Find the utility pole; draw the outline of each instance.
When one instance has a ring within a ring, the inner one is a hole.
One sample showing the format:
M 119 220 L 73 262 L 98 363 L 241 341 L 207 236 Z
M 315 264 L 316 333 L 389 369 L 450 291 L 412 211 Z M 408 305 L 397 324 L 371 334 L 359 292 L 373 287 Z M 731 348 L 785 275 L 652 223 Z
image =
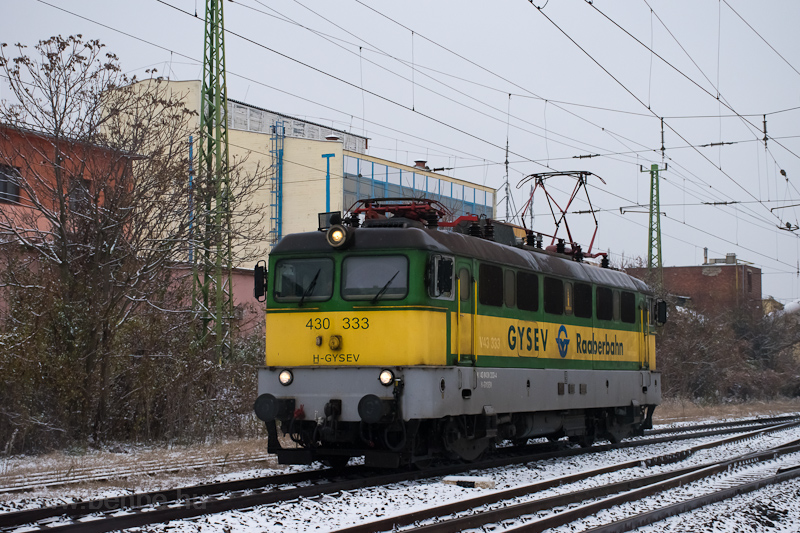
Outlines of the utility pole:
M 510 191 L 509 180 L 508 165 L 509 167 L 508 154 L 509 149 L 508 138 L 507 141 L 506 147 L 505 168 L 505 180 L 504 184 L 505 190 L 505 220 L 507 223 L 511 223 L 510 210 Z
M 200 123 L 199 178 L 197 186 L 199 216 L 196 230 L 201 248 L 194 253 L 193 270 L 193 289 L 195 312 L 201 319 L 203 327 L 198 336 L 202 346 L 206 344 L 209 334 L 213 334 L 217 358 L 221 362 L 226 353 L 231 353 L 231 322 L 233 318 L 233 305 L 231 280 L 232 258 L 231 214 L 230 209 L 231 194 L 229 172 L 227 116 L 227 98 L 224 44 L 223 0 L 206 0 L 204 47 L 203 80 L 201 95 Z
M 660 217 L 659 180 L 659 172 L 667 170 L 667 164 L 661 170 L 658 164 L 652 164 L 649 171 L 640 166 L 642 172 L 649 172 L 651 180 L 648 243 L 648 267 L 650 270 L 657 269 L 657 280 L 659 284 L 663 283 L 661 238 Z

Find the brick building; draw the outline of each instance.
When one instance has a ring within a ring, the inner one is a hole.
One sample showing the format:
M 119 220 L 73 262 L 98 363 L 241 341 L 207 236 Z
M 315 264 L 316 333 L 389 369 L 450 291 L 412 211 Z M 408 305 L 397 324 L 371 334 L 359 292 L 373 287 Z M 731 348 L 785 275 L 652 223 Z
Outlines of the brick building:
M 728 254 L 725 259 L 707 259 L 702 266 L 663 267 L 663 283 L 668 294 L 672 296 L 676 304 L 690 308 L 709 316 L 719 315 L 730 311 L 741 310 L 749 311 L 755 317 L 762 316 L 761 269 L 750 264 L 737 259 L 735 254 Z M 628 268 L 627 274 L 647 280 L 650 272 L 647 268 Z

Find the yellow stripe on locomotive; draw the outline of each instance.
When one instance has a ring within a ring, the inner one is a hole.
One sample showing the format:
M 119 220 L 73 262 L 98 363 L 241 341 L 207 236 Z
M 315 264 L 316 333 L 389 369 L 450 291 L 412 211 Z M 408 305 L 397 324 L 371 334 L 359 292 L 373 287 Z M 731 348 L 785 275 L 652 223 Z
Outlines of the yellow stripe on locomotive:
M 446 341 L 447 317 L 443 309 L 365 311 L 354 309 L 349 311 L 339 312 L 306 311 L 302 312 L 267 312 L 267 347 L 266 362 L 268 366 L 319 366 L 342 365 L 378 366 L 447 365 L 447 345 Z

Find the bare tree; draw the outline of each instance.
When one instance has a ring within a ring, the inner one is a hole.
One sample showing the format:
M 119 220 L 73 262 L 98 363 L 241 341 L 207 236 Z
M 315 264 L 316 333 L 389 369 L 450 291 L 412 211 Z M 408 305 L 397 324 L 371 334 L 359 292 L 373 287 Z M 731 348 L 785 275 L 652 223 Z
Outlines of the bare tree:
M 186 323 L 191 319 L 186 283 L 190 275 L 185 263 L 195 245 L 191 235 L 196 191 L 189 187 L 189 141 L 196 119 L 164 81 L 154 78 L 140 84 L 122 74 L 116 56 L 104 52 L 102 43 L 77 36 L 39 41 L 33 59 L 18 44 L 19 56 L 12 59 L 0 47 L 0 67 L 9 79 L 13 101 L 0 102 L 0 196 L 0 307 L 7 311 L 0 347 L 0 368 L 16 368 L 28 377 L 30 389 L 40 380 L 40 396 L 27 406 L 27 423 L 49 425 L 76 438 L 103 437 L 108 419 L 110 381 L 123 370 L 114 367 L 116 353 L 118 333 L 134 326 L 142 310 L 184 314 Z M 256 226 L 258 208 L 247 201 L 263 179 L 260 174 L 245 176 L 233 169 L 232 178 L 239 202 L 230 208 L 239 222 L 231 231 L 244 241 Z M 6 395 L 37 394 L 35 390 L 20 391 L 14 377 L 4 372 Z M 22 413 L 0 410 L 10 424 L 22 424 Z M 48 400 L 63 404 L 57 410 L 41 405 Z

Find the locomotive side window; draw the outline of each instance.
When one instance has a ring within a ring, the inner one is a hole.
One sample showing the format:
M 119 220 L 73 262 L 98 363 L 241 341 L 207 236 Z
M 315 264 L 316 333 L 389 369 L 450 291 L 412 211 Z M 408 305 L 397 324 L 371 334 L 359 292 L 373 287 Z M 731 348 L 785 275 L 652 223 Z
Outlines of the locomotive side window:
M 591 285 L 583 283 L 574 283 L 574 313 L 576 317 L 583 318 L 592 318 L 592 294 Z
M 572 315 L 573 313 L 574 296 L 573 291 L 573 286 L 572 282 L 564 282 L 564 307 L 563 312 L 567 315 Z
M 551 314 L 563 314 L 564 310 L 564 285 L 562 280 L 554 278 L 546 277 L 544 279 L 544 311 Z
M 613 294 L 613 312 L 614 320 L 619 321 L 620 319 L 620 292 L 614 289 Z
M 502 306 L 503 300 L 503 273 L 500 267 L 488 264 L 482 264 L 479 266 L 478 289 L 479 302 L 484 305 L 497 306 Z
M 433 255 L 431 259 L 428 276 L 429 295 L 436 298 L 452 300 L 454 293 L 454 263 L 453 258 L 437 255 Z
M 394 300 L 404 298 L 408 291 L 408 259 L 404 256 L 352 256 L 345 259 L 342 266 L 342 297 L 347 300 L 368 299 L 376 302 L 380 300 Z
M 516 303 L 515 299 L 516 293 L 516 278 L 514 270 L 504 270 L 504 281 L 503 285 L 504 293 L 504 302 L 505 306 L 510 308 L 514 307 Z
M 328 299 L 332 296 L 334 267 L 332 259 L 327 258 L 315 258 L 313 259 L 289 259 L 279 260 L 276 265 L 274 296 L 277 301 L 284 302 L 323 301 Z
M 621 318 L 622 322 L 631 323 L 636 323 L 636 310 L 635 297 L 634 293 L 623 291 L 621 293 Z
M 516 298 L 518 308 L 522 310 L 533 311 L 538 311 L 539 293 L 538 275 L 525 272 L 519 272 L 517 276 Z
M 613 292 L 610 288 L 600 287 L 596 287 L 596 317 L 600 320 L 612 320 L 614 315 L 613 310 Z

